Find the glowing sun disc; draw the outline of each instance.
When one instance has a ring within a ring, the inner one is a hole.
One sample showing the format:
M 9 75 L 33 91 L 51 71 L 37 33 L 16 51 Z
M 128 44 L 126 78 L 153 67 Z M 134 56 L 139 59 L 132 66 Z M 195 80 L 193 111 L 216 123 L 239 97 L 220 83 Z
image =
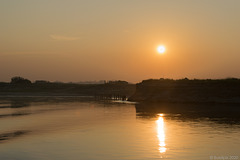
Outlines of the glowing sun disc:
M 158 46 L 157 49 L 158 53 L 162 54 L 166 51 L 165 47 L 161 45 L 162 46 Z

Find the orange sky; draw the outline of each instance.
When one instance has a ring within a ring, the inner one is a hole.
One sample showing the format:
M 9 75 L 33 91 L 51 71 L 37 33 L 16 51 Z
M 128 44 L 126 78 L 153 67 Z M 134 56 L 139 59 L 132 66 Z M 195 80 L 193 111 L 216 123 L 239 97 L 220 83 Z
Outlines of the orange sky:
M 31 80 L 43 79 L 52 81 L 75 82 L 89 80 L 126 80 L 132 82 L 138 82 L 144 79 L 153 78 L 206 78 L 218 78 L 235 77 L 240 78 L 240 43 L 240 0 L 203 0 L 199 1 L 187 0 L 117 0 L 87 0 L 83 1 L 77 0 L 44 0 L 40 1 L 24 0 L 2 0 L 0 4 L 0 18 L 1 22 L 0 31 L 0 81 L 9 81 L 12 76 L 22 76 Z M 156 49 L 158 45 L 165 45 L 167 52 L 162 55 L 157 54 Z

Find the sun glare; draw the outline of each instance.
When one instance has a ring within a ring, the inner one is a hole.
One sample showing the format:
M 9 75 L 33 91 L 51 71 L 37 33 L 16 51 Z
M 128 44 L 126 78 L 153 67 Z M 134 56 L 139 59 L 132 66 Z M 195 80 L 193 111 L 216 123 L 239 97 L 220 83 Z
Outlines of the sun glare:
M 162 54 L 166 51 L 165 46 L 161 45 L 157 47 L 157 50 L 159 54 Z

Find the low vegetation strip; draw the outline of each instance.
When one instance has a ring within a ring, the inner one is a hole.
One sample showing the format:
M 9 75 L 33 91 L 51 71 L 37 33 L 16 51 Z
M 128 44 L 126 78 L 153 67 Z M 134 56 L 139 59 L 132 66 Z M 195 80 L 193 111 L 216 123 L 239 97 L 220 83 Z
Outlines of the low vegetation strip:
M 156 80 L 152 79 L 148 80 L 145 80 L 140 83 L 136 84 L 136 92 L 128 99 L 131 101 L 149 101 L 170 102 L 195 102 L 224 103 L 240 103 L 240 80 L 235 78 L 223 79 L 219 79 L 213 80 L 209 79 L 201 80 L 198 79 L 190 80 L 186 78 L 178 80 L 166 79 L 160 79 Z

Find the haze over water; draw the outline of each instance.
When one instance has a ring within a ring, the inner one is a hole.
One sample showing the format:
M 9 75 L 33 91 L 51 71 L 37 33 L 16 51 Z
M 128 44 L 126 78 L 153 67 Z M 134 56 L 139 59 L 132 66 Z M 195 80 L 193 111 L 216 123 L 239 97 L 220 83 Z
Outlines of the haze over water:
M 240 36 L 240 0 L 180 0 L 113 0 L 67 0 L 44 0 L 38 1 L 20 0 L 0 0 L 0 18 L 1 22 L 0 33 L 0 81 L 9 81 L 12 76 L 20 76 L 33 80 L 42 80 L 72 82 L 95 80 L 124 80 L 135 83 L 147 78 L 172 78 L 176 79 L 183 78 L 221 78 L 234 77 L 239 78 L 240 72 L 239 68 L 240 50 L 239 40 Z M 160 45 L 164 45 L 166 50 L 165 54 L 159 55 L 156 48 Z
M 160 110 L 145 109 L 146 105 L 141 105 L 129 103 L 88 101 L 63 101 L 59 100 L 55 101 L 30 102 L 22 101 L 18 97 L 17 101 L 1 101 L 0 112 L 0 158 L 5 160 L 20 159 L 28 160 L 33 159 L 61 159 L 110 160 L 134 159 L 138 160 L 145 159 L 171 159 L 184 160 L 188 159 L 195 160 L 210 159 L 210 156 L 239 156 L 240 140 L 240 125 L 234 121 L 234 113 L 231 120 L 228 116 L 217 119 L 214 115 L 202 116 L 195 114 L 194 110 L 188 111 L 165 110 L 159 105 Z M 179 106 L 176 103 L 173 108 Z

